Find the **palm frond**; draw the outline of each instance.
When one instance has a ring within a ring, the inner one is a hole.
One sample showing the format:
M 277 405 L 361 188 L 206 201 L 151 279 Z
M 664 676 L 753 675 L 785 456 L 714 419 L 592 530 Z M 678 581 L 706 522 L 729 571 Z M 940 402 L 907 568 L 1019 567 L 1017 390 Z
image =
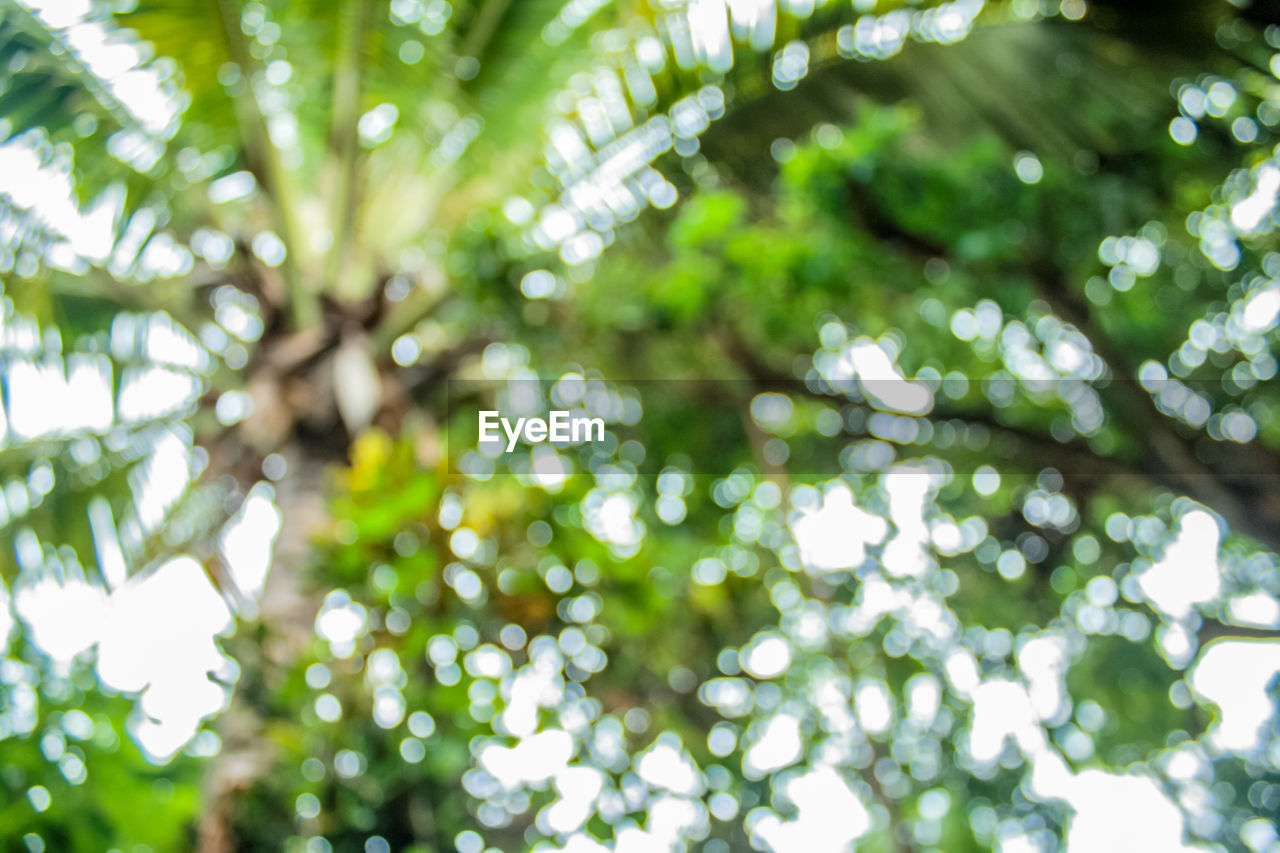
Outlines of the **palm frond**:
M 139 116 L 117 93 L 112 81 L 103 78 L 90 67 L 68 31 L 52 29 L 15 0 L 0 2 L 0 116 L 4 117 L 0 140 L 38 132 L 37 145 L 44 148 L 47 156 L 64 161 L 73 173 L 75 191 L 81 201 L 94 197 L 113 184 L 129 188 L 131 203 L 154 188 L 157 170 L 169 136 L 177 126 L 177 114 Z M 160 95 L 166 91 L 163 81 L 153 80 Z M 168 105 L 176 111 L 176 100 Z
M 0 440 L 0 479 L 4 479 L 1 523 L 10 537 L 22 529 L 55 552 L 67 546 L 84 564 L 93 565 L 108 539 L 116 538 L 125 566 L 140 568 L 157 555 L 162 525 L 187 492 L 200 467 L 193 462 L 193 434 L 185 422 L 206 390 L 213 361 L 205 348 L 165 313 L 96 315 L 110 324 L 63 343 L 61 332 L 7 306 L 0 349 L 0 379 L 4 388 L 4 430 Z M 24 551 L 0 553 L 0 574 L 11 576 L 18 570 L 39 571 L 39 565 L 24 565 Z M 119 530 L 102 528 L 102 518 L 118 519 Z

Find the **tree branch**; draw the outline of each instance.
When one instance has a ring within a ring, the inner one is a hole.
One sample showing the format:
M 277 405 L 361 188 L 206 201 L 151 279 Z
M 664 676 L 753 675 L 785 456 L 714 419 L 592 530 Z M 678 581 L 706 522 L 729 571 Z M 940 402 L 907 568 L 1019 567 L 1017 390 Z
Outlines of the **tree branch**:
M 1280 551 L 1280 504 L 1264 485 L 1280 475 L 1280 460 L 1267 449 L 1252 444 L 1250 452 L 1258 458 L 1258 466 L 1251 469 L 1252 478 L 1230 475 L 1220 462 L 1206 462 L 1197 452 L 1192 440 L 1182 436 L 1172 421 L 1158 409 L 1152 396 L 1133 382 L 1138 367 L 1094 319 L 1090 305 L 1073 293 L 1062 270 L 1046 259 L 1032 259 L 1024 268 L 1031 276 L 1038 295 L 1047 302 L 1058 317 L 1076 327 L 1089 341 L 1113 380 L 1107 387 L 1096 386 L 1113 422 L 1123 430 L 1133 444 L 1148 450 L 1131 470 L 1194 499 L 1220 513 L 1232 528 L 1244 533 L 1273 550 Z M 861 227 L 877 239 L 891 243 L 920 262 L 949 255 L 949 246 L 907 230 L 877 207 L 873 199 L 850 183 L 846 194 L 851 208 L 857 212 Z M 1113 457 L 1096 457 L 1112 465 L 1121 463 Z M 1265 475 L 1260 488 L 1256 475 Z
M 1150 473 L 1120 458 L 1101 454 L 1081 438 L 1061 442 L 1035 430 L 998 420 L 992 412 L 951 409 L 935 404 L 935 408 L 925 417 L 932 422 L 952 420 L 959 420 L 969 425 L 981 425 L 995 435 L 1012 439 L 1024 446 L 1041 464 L 1084 477 L 1106 477 L 1121 475 L 1150 479 Z M 757 392 L 772 391 L 792 394 L 799 393 L 811 398 L 830 402 L 839 398 L 815 392 L 800 381 L 786 376 L 764 363 L 734 329 L 722 327 L 710 333 L 728 356 L 751 380 Z
M 1234 625 L 1211 618 L 1204 618 L 1198 633 L 1198 639 L 1201 647 L 1212 641 L 1220 639 L 1270 640 L 1280 640 L 1280 628 L 1272 628 Z

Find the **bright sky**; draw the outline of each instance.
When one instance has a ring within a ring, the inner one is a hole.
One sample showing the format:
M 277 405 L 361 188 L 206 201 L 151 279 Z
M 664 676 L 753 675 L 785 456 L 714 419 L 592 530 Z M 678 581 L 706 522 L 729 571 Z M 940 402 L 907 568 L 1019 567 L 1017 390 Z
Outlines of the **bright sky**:
M 1069 662 L 1063 638 L 1048 632 L 1024 644 L 1018 654 L 1021 678 L 980 678 L 973 660 L 959 651 L 946 667 L 954 689 L 973 704 L 973 719 L 968 740 L 969 755 L 978 763 L 995 762 L 1007 742 L 1013 743 L 1033 767 L 1034 789 L 1042 799 L 1067 801 L 1075 811 L 1067 841 L 1071 853 L 1127 853 L 1137 850 L 1177 853 L 1194 849 L 1183 845 L 1184 814 L 1168 797 L 1155 777 L 1138 772 L 1070 771 L 1047 737 L 1044 721 L 1059 719 L 1067 698 L 1065 677 Z M 1221 711 L 1209 739 L 1217 748 L 1247 752 L 1257 747 L 1262 727 L 1275 711 L 1265 687 L 1280 668 L 1280 641 L 1217 641 L 1206 648 L 1189 678 L 1194 691 Z M 1183 514 L 1157 561 L 1141 575 L 1140 586 L 1153 606 L 1175 619 L 1188 617 L 1194 604 L 1209 602 L 1221 594 L 1220 524 L 1203 509 L 1193 508 Z M 856 567 L 864 562 L 866 543 L 884 539 L 887 521 L 856 505 L 846 486 L 830 486 L 820 504 L 802 512 L 792 526 L 805 563 L 820 569 Z M 923 476 L 895 476 L 891 473 L 883 480 L 899 538 L 919 529 Z M 749 751 L 747 761 L 766 767 L 786 766 L 799 758 L 791 724 L 776 716 L 753 749 L 764 753 L 756 759 Z M 825 849 L 831 834 L 816 824 L 806 833 L 803 806 L 800 819 L 788 824 L 766 824 L 775 852 Z M 903 574 L 886 546 L 882 560 L 886 575 Z M 898 560 L 914 561 L 915 548 L 898 552 Z M 905 593 L 899 593 L 891 607 L 909 606 Z M 1040 849 L 1033 839 L 1020 837 L 1025 850 Z M 835 796 L 839 788 L 828 788 L 821 796 Z

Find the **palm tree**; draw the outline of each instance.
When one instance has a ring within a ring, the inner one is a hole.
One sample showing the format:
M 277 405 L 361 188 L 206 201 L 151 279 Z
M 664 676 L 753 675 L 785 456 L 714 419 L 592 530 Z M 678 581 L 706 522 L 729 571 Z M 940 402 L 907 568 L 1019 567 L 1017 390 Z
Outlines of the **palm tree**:
M 1152 16 L 1199 51 L 1218 14 L 1192 2 L 1153 11 L 1099 3 L 1083 25 L 1084 3 L 1064 2 L 1047 18 L 1023 2 L 901 4 L 863 15 L 863 4 L 786 2 L 590 3 L 419 0 L 267 3 L 226 0 L 147 0 L 68 15 L 58 6 L 0 0 L 0 119 L 10 163 L 26 166 L 32 182 L 0 186 L 0 271 L 6 278 L 0 377 L 6 393 L 0 459 L 8 485 L 3 523 L 17 547 L 0 555 L 0 571 L 21 597 L 50 577 L 56 587 L 116 596 L 183 553 L 194 555 L 230 609 L 280 643 L 237 637 L 236 659 L 246 668 L 284 668 L 311 630 L 315 608 L 298 576 L 313 528 L 324 523 L 325 472 L 372 423 L 394 429 L 441 416 L 421 400 L 462 362 L 523 321 L 516 294 L 529 271 L 579 278 L 646 208 L 671 203 L 671 150 L 772 174 L 764 139 L 796 137 L 816 122 L 855 119 L 859 92 L 917 99 L 935 127 L 959 136 L 982 125 L 1020 147 L 1069 158 L 1081 149 L 1119 157 L 1126 148 L 1109 127 L 1075 115 L 1041 61 L 1071 43 L 1093 60 L 1082 72 L 1133 111 L 1161 111 L 1163 80 L 1198 71 L 1205 57 L 1166 37 L 1147 47 L 1136 73 L 1114 51 L 1141 42 Z M 248 708 L 233 708 L 224 727 L 224 751 L 209 776 L 209 817 L 200 831 L 205 850 L 230 849 L 229 800 L 258 771 L 259 736 Z M 267 587 L 220 547 L 219 531 L 266 504 L 259 530 L 276 559 Z M 1242 526 L 1266 504 L 1265 494 L 1220 484 L 1210 469 L 1180 485 Z M 1066 292 L 1054 306 L 1100 345 L 1107 339 Z M 1185 471 L 1186 444 L 1167 430 L 1156 466 Z M 60 174 L 79 203 L 73 223 L 51 194 Z M 766 381 L 769 371 L 746 354 L 740 368 Z M 1275 531 L 1266 517 L 1252 532 L 1269 543 Z M 63 662 L 93 645 L 90 634 Z

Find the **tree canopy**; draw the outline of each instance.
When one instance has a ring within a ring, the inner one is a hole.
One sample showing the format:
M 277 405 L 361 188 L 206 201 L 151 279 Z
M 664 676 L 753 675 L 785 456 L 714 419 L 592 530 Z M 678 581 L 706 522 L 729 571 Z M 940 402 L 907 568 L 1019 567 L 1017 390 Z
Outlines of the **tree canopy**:
M 0 2 L 0 849 L 20 851 L 707 851 L 1273 851 L 1280 848 L 1280 495 L 1279 252 L 1280 28 L 1270 4 L 835 0 L 461 0 Z M 495 448 L 477 443 L 477 411 L 537 415 L 555 407 L 603 420 L 604 439 Z

